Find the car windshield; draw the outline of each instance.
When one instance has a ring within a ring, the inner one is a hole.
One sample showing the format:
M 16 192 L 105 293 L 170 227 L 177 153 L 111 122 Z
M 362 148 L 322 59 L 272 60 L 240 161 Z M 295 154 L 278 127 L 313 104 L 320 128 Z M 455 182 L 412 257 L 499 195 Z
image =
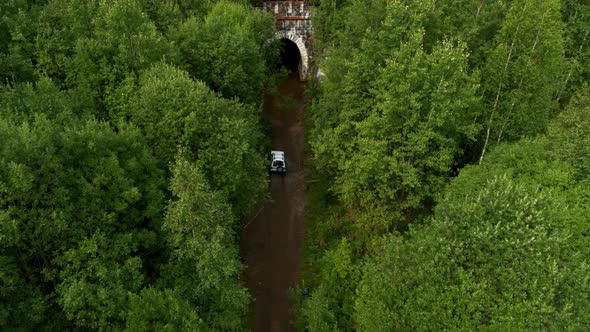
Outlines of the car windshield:
M 279 160 L 275 160 L 273 163 L 273 167 L 283 167 L 284 164 L 283 161 Z

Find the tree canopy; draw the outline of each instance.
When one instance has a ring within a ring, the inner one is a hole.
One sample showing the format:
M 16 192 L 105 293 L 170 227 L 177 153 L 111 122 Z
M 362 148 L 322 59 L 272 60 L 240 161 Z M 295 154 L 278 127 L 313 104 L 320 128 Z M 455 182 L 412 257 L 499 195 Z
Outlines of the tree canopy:
M 294 293 L 297 328 L 313 331 L 479 330 L 584 331 L 590 328 L 590 223 L 590 4 L 573 0 L 413 0 L 314 0 L 313 64 L 326 75 L 309 83 L 309 106 L 306 117 L 309 163 L 307 230 L 300 284 L 307 291 Z M 261 115 L 263 96 L 276 88 L 278 52 L 274 18 L 252 7 L 260 0 L 91 0 L 13 0 L 0 2 L 0 304 L 0 330 L 35 331 L 89 330 L 112 331 L 247 330 L 251 298 L 240 279 L 243 268 L 237 244 L 240 219 L 266 198 L 267 177 L 264 171 L 265 123 Z
M 59 0 L 37 1 L 16 0 L 0 3 L 0 217 L 0 330 L 37 331 L 81 330 L 112 331 L 244 330 L 251 298 L 240 280 L 242 267 L 236 242 L 240 218 L 264 199 L 267 181 L 263 167 L 262 96 L 276 81 L 274 69 L 278 52 L 266 41 L 275 34 L 273 18 L 243 1 Z
M 529 1 L 356 1 L 318 0 L 314 24 L 316 28 L 316 59 L 325 76 L 312 86 L 309 142 L 313 164 L 309 221 L 301 286 L 312 290 L 308 300 L 297 299 L 298 325 L 301 329 L 328 331 L 337 330 L 386 331 L 413 330 L 584 330 L 590 327 L 587 272 L 588 198 L 587 116 L 588 92 L 587 61 L 588 35 L 587 6 L 581 2 L 549 0 Z M 334 283 L 344 286 L 333 290 Z

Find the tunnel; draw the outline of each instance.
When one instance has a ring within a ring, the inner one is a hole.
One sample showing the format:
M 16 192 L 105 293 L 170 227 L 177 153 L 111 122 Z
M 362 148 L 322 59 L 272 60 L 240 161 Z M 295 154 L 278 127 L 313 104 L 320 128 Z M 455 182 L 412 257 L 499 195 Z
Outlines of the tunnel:
M 299 72 L 299 65 L 301 61 L 301 56 L 300 51 L 296 43 L 283 37 L 280 41 L 280 61 L 279 66 L 284 68 L 291 72 Z

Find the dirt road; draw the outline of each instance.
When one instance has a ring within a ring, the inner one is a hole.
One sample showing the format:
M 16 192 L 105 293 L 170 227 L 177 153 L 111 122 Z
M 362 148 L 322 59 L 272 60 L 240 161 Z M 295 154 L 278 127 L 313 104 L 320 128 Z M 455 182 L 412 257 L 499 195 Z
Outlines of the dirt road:
M 252 319 L 252 331 L 296 331 L 291 323 L 292 317 L 292 304 L 287 295 L 288 288 L 296 285 L 300 262 L 300 251 L 304 230 L 305 184 L 303 164 L 304 158 L 304 145 L 303 114 L 305 107 L 303 95 L 305 84 L 299 81 L 296 71 L 279 85 L 280 96 L 268 97 L 265 101 L 265 116 L 272 125 L 272 149 L 285 151 L 287 162 L 287 174 L 283 176 L 279 175 L 272 175 L 269 190 L 273 200 L 265 205 L 242 225 L 241 244 L 241 254 L 247 266 L 245 277 L 254 301 L 254 311 Z

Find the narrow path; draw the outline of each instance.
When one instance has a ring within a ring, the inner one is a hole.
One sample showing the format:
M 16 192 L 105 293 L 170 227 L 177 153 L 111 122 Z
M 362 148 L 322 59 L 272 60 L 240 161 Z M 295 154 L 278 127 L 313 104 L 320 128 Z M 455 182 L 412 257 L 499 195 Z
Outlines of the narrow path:
M 287 295 L 288 288 L 296 286 L 300 262 L 300 251 L 304 230 L 305 184 L 303 163 L 304 159 L 304 137 L 303 114 L 306 107 L 303 96 L 305 84 L 299 81 L 297 72 L 291 74 L 279 86 L 280 96 L 266 98 L 264 107 L 265 115 L 272 125 L 272 149 L 285 151 L 288 171 L 286 175 L 272 175 L 270 186 L 271 202 L 266 204 L 242 227 L 241 242 L 241 254 L 247 265 L 245 276 L 247 285 L 253 297 L 254 305 L 254 316 L 252 320 L 252 331 L 258 332 L 275 331 L 296 331 L 291 323 L 292 317 L 292 304 Z

